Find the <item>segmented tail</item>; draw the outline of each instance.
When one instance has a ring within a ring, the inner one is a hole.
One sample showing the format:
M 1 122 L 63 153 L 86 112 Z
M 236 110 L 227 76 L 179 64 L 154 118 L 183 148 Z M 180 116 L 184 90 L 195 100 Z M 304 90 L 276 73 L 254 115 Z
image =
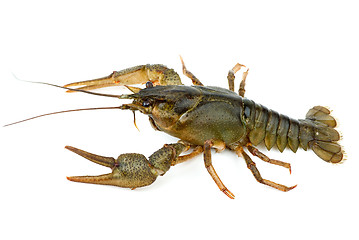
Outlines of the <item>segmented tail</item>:
M 314 131 L 310 134 L 312 139 L 308 139 L 308 147 L 314 151 L 316 155 L 325 161 L 333 163 L 338 163 L 343 160 L 344 152 L 341 146 L 338 142 L 340 139 L 340 134 L 334 129 L 337 125 L 336 120 L 330 115 L 330 111 L 326 108 L 321 106 L 316 106 L 311 108 L 306 115 L 306 119 L 301 121 L 307 126 L 311 124 L 311 130 Z M 305 131 L 300 131 L 302 135 L 300 138 L 306 138 Z
M 243 119 L 249 132 L 248 135 L 250 142 L 255 146 L 263 142 L 269 151 L 275 145 L 282 153 L 287 146 L 295 153 L 299 146 L 305 150 L 312 149 L 316 155 L 325 161 L 333 163 L 343 162 L 344 152 L 341 146 L 338 142 L 341 138 L 339 133 L 334 129 L 337 124 L 335 119 L 330 115 L 330 111 L 326 108 L 321 106 L 316 106 L 310 109 L 306 115 L 306 118 L 297 120 L 278 113 L 248 99 L 243 99 Z

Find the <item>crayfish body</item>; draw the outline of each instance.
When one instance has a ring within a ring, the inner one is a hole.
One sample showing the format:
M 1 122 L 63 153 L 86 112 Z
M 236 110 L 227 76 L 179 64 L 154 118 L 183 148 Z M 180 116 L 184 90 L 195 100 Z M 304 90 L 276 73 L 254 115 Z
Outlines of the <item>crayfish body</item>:
M 176 72 L 162 65 L 142 65 L 116 72 L 104 78 L 68 84 L 63 87 L 72 92 L 78 91 L 103 96 L 116 97 L 120 99 L 133 99 L 132 103 L 124 104 L 117 108 L 124 110 L 138 111 L 149 116 L 150 123 L 155 129 L 166 133 L 180 139 L 179 143 L 167 144 L 147 158 L 141 154 L 129 153 L 120 155 L 117 159 L 96 155 L 70 146 L 66 148 L 94 162 L 112 169 L 111 173 L 98 176 L 87 176 L 67 177 L 72 181 L 97 184 L 112 185 L 134 189 L 152 184 L 158 176 L 164 175 L 170 167 L 203 153 L 205 166 L 207 170 L 221 191 L 229 197 L 234 199 L 234 194 L 229 191 L 222 182 L 213 167 L 211 156 L 211 149 L 218 151 L 228 149 L 235 152 L 238 156 L 242 156 L 257 181 L 282 191 L 288 191 L 297 186 L 288 187 L 262 178 L 255 164 L 244 150 L 244 147 L 253 155 L 264 161 L 290 169 L 290 164 L 282 161 L 271 159 L 256 148 L 258 144 L 263 143 L 268 150 L 276 146 L 281 152 L 288 147 L 295 153 L 299 147 L 305 150 L 312 149 L 316 155 L 325 161 L 333 163 L 343 162 L 344 151 L 338 142 L 340 138 L 339 133 L 335 130 L 336 122 L 326 107 L 316 106 L 310 109 L 304 119 L 293 119 L 269 109 L 244 97 L 245 89 L 245 82 L 249 69 L 243 73 L 238 95 L 234 90 L 234 74 L 245 66 L 237 63 L 228 74 L 229 90 L 217 87 L 205 87 L 185 66 L 181 57 L 184 74 L 192 80 L 194 86 L 184 86 Z M 136 84 L 145 82 L 147 87 L 143 89 L 127 86 L 134 93 L 125 95 L 109 95 L 90 92 L 89 90 L 110 86 Z M 180 155 L 191 148 L 192 152 L 185 155 Z M 70 88 L 75 86 L 83 86 L 76 89 Z

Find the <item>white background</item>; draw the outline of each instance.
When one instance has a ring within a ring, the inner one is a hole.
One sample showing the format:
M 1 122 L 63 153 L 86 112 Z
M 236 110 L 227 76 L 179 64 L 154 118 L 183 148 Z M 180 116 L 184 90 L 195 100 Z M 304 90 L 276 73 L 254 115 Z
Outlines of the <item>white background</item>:
M 48 112 L 87 107 L 116 106 L 127 101 L 81 94 L 67 94 L 61 89 L 17 81 L 13 74 L 19 78 L 31 81 L 44 81 L 58 85 L 105 76 L 114 71 L 140 64 L 161 63 L 181 72 L 179 53 L 183 57 L 188 68 L 206 85 L 227 86 L 227 72 L 237 61 L 250 67 L 246 96 L 268 107 L 295 118 L 303 118 L 309 108 L 315 105 L 329 106 L 339 121 L 347 156 L 344 164 L 334 165 L 321 161 L 312 151 L 284 152 L 262 150 L 271 157 L 292 163 L 292 175 L 285 169 L 265 163 L 253 157 L 263 177 L 290 186 L 298 183 L 297 189 L 284 193 L 256 182 L 244 161 L 228 151 L 213 155 L 214 166 L 224 183 L 237 197 L 232 201 L 219 191 L 204 167 L 202 156 L 172 168 L 151 186 L 133 191 L 114 187 L 74 183 L 66 180 L 65 176 L 105 174 L 110 170 L 94 164 L 64 149 L 67 144 L 98 154 L 115 157 L 121 153 L 138 152 L 148 156 L 163 145 L 178 140 L 151 128 L 146 117 L 137 114 L 137 122 L 140 132 L 133 126 L 132 112 L 115 110 L 91 111 L 51 116 L 0 129 L 1 150 L 0 171 L 1 194 L 0 199 L 1 239 L 95 239 L 118 238 L 194 239 L 198 238 L 235 239 L 358 239 L 358 155 L 354 146 L 358 144 L 357 108 L 358 56 L 358 14 L 356 1 L 240 1 L 153 1 L 57 1 L 10 1 L 1 4 L 0 16 L 1 28 L 0 78 L 1 84 L 1 125 Z M 124 93 L 125 88 L 101 90 L 106 93 Z M 183 77 L 183 83 L 190 84 L 189 80 Z

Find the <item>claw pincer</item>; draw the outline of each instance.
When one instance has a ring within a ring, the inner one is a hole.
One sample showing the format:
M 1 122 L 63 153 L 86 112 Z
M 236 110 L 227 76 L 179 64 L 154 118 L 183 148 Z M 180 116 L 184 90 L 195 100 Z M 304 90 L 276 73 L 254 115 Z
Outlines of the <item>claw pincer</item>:
M 112 172 L 107 174 L 96 176 L 77 176 L 67 177 L 69 181 L 107 185 L 112 185 L 127 188 L 134 188 L 146 186 L 151 184 L 156 180 L 157 176 L 162 175 L 169 170 L 172 163 L 186 147 L 186 146 L 180 143 L 172 144 L 166 145 L 151 155 L 148 161 L 145 156 L 141 154 L 133 153 L 122 154 L 116 159 L 110 157 L 106 157 L 90 153 L 67 145 L 65 148 L 93 162 L 103 166 L 111 168 Z

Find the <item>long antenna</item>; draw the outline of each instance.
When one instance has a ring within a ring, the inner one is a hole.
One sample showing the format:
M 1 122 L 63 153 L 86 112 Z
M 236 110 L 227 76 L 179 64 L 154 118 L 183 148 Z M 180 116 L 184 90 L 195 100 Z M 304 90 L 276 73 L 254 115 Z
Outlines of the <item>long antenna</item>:
M 51 86 L 68 90 L 79 92 L 81 92 L 94 95 L 100 96 L 111 97 L 122 99 L 130 99 L 135 98 L 136 94 L 124 94 L 120 95 L 106 94 L 93 92 L 79 89 L 75 89 L 66 87 L 53 84 L 44 82 L 39 82 L 31 81 L 19 80 L 22 81 L 32 83 L 47 85 Z
M 111 109 L 126 109 L 126 107 L 124 106 L 118 106 L 114 107 L 105 107 L 87 108 L 79 109 L 67 110 L 55 112 L 44 114 L 33 117 L 19 121 L 12 123 L 4 125 L 3 127 L 5 127 L 13 125 L 27 121 L 38 118 L 45 116 L 62 113 L 71 112 L 81 111 L 88 110 L 94 110 Z

